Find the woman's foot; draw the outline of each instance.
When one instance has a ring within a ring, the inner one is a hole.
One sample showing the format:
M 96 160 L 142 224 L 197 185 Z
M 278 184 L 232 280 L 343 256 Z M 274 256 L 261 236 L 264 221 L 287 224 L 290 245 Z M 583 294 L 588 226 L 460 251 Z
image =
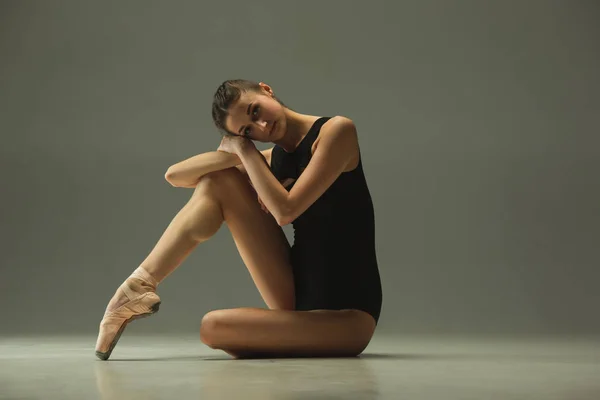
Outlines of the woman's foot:
M 125 281 L 118 289 L 108 305 L 103 318 L 100 324 L 99 334 L 96 345 L 96 356 L 103 360 L 108 359 L 127 324 L 132 320 L 148 316 L 158 311 L 161 302 L 159 296 L 155 293 L 157 282 L 147 271 L 139 266 Z

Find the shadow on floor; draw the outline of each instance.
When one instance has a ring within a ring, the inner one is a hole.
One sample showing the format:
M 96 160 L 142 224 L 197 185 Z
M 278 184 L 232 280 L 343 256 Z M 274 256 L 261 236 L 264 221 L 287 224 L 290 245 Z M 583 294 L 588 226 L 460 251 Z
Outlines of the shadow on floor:
M 288 359 L 316 358 L 329 360 L 336 359 L 390 360 L 423 361 L 431 360 L 436 361 L 491 361 L 495 360 L 537 362 L 546 363 L 550 362 L 555 363 L 597 363 L 600 361 L 596 357 L 576 355 L 541 355 L 501 353 L 489 354 L 431 354 L 397 353 L 364 353 L 357 357 L 283 357 L 261 356 L 244 358 L 243 360 L 265 360 Z M 230 361 L 235 359 L 230 356 L 225 354 L 212 356 L 200 355 L 186 355 L 140 358 L 123 358 L 113 357 L 108 362 L 127 362 L 172 361 Z
M 551 362 L 554 363 L 597 363 L 600 361 L 597 357 L 591 356 L 574 355 L 530 354 L 501 353 L 459 354 L 461 353 L 449 354 L 412 354 L 408 353 L 398 354 L 387 354 L 383 353 L 375 354 L 367 354 L 360 355 L 360 359 L 397 360 L 405 360 L 424 361 L 428 360 L 439 361 L 513 361 L 538 362 L 545 363 Z

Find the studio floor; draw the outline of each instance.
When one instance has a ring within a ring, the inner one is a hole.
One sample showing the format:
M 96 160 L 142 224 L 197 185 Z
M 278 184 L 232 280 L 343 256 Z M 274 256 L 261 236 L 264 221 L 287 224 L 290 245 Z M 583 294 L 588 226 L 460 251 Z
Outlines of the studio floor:
M 535 399 L 600 400 L 600 338 L 492 338 L 392 336 L 377 335 L 361 357 L 341 359 L 281 359 L 233 360 L 226 354 L 206 347 L 194 336 L 131 336 L 124 333 L 109 362 L 95 359 L 93 348 L 96 337 L 87 336 L 5 337 L 0 339 L 0 399 L 184 399 L 188 398 L 219 399 L 445 399 Z

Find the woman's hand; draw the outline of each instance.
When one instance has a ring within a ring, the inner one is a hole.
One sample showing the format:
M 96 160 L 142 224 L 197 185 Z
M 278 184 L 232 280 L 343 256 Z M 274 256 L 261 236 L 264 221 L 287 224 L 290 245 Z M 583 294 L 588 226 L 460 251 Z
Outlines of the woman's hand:
M 249 139 L 245 138 L 241 136 L 228 135 L 224 135 L 221 142 L 219 147 L 218 147 L 217 151 L 221 151 L 229 153 L 238 155 L 241 150 L 245 149 L 249 146 L 254 146 L 254 143 Z

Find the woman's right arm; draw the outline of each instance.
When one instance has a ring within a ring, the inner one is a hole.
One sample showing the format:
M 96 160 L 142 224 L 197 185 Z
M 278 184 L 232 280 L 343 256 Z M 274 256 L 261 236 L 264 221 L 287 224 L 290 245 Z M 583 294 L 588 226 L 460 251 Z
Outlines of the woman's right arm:
M 165 175 L 165 179 L 173 186 L 191 188 L 195 187 L 202 176 L 208 173 L 233 167 L 238 168 L 243 174 L 247 174 L 240 159 L 237 155 L 221 151 L 212 151 L 205 153 L 199 154 L 169 167 Z M 272 148 L 261 151 L 267 165 L 270 165 L 270 161 Z

